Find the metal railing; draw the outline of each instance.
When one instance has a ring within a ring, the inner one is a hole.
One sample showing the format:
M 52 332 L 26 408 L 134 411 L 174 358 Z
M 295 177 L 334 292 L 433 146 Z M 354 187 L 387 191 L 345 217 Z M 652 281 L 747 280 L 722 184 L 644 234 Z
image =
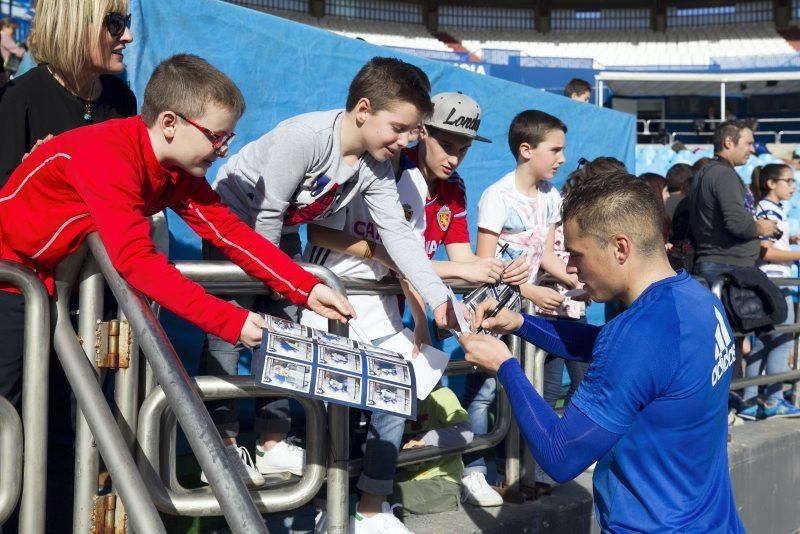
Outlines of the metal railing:
M 786 372 L 775 374 L 767 374 L 755 377 L 734 379 L 731 383 L 730 389 L 735 391 L 744 389 L 748 387 L 772 384 L 778 382 L 791 382 L 793 404 L 800 407 L 800 395 L 798 395 L 798 382 L 800 382 L 800 362 L 798 362 L 797 345 L 796 341 L 800 332 L 800 321 L 795 313 L 795 323 L 791 325 L 778 325 L 769 332 L 778 334 L 791 333 L 795 340 L 795 347 L 793 351 L 794 369 Z M 777 287 L 800 287 L 800 278 L 769 278 Z M 713 283 L 710 291 L 721 300 L 724 286 L 729 283 L 729 278 L 724 275 Z M 736 334 L 737 342 L 741 344 L 741 339 L 752 333 Z M 742 350 L 740 345 L 736 350 Z
M 19 519 L 19 532 L 38 534 L 44 532 L 46 512 L 40 504 L 46 501 L 47 431 L 48 390 L 44 385 L 48 383 L 50 348 L 50 316 L 48 295 L 42 283 L 32 271 L 17 263 L 2 260 L 0 264 L 0 282 L 11 284 L 20 290 L 25 302 L 23 361 L 22 419 L 24 431 L 23 477 Z
M 663 129 L 668 124 L 689 124 L 693 126 L 702 124 L 704 129 L 708 124 L 717 125 L 726 121 L 718 119 L 711 119 L 699 118 L 697 119 L 638 119 L 636 124 L 642 128 L 640 130 L 637 126 L 637 134 L 647 136 L 658 136 L 663 135 Z M 771 136 L 774 143 L 781 143 L 784 135 L 796 135 L 800 134 L 800 130 L 794 130 L 778 129 L 766 130 L 759 128 L 755 133 L 756 139 L 760 136 Z M 700 130 L 694 129 L 678 131 L 667 131 L 670 137 L 671 142 L 675 142 L 678 136 L 687 136 L 712 137 L 714 133 L 713 130 Z M 787 123 L 794 124 L 799 121 L 795 118 L 764 118 L 758 120 L 758 125 L 769 124 Z M 652 125 L 661 125 L 653 130 Z
M 6 521 L 13 511 L 19 497 L 22 486 L 22 449 L 23 437 L 21 420 L 14 406 L 5 397 L 0 397 L 0 526 Z

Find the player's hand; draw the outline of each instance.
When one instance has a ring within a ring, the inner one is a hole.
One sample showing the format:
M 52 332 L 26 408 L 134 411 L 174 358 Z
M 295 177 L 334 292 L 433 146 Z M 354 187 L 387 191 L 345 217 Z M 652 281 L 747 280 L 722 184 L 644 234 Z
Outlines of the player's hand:
M 33 147 L 31 148 L 29 152 L 25 153 L 22 157 L 22 161 L 24 161 L 36 148 L 54 138 L 53 134 L 49 134 L 43 139 L 41 139 L 37 140 Z
M 426 444 L 421 440 L 417 440 L 411 439 L 401 446 L 403 450 L 417 448 L 422 448 L 426 446 Z
M 267 328 L 268 326 L 267 322 L 263 316 L 251 311 L 249 312 L 241 331 L 239 341 L 248 348 L 252 348 L 258 346 L 261 342 L 263 335 L 263 329 Z
M 307 302 L 307 308 L 326 318 L 336 320 L 342 323 L 346 323 L 349 318 L 356 318 L 356 312 L 345 296 L 344 296 L 324 284 L 320 283 L 315 285 L 309 295 Z
M 492 336 L 477 334 L 468 334 L 459 336 L 458 341 L 464 349 L 465 359 L 470 362 L 495 373 L 504 362 L 512 357 L 507 345 L 500 340 Z
M 531 300 L 540 308 L 547 311 L 556 311 L 560 305 L 565 301 L 564 297 L 552 288 L 540 286 L 529 286 L 525 296 Z
M 521 327 L 524 321 L 522 315 L 507 308 L 502 308 L 496 316 L 491 318 L 485 318 L 497 305 L 497 301 L 493 299 L 489 299 L 479 303 L 474 312 L 472 319 L 472 328 L 475 332 L 479 326 L 498 334 L 504 334 L 513 333 Z
M 510 285 L 519 285 L 526 282 L 530 279 L 530 266 L 522 255 L 521 256 L 506 264 L 502 277 L 503 282 Z
M 501 280 L 503 274 L 504 264 L 501 260 L 494 258 L 478 258 L 473 261 L 459 264 L 459 278 L 471 283 L 478 284 L 495 284 Z

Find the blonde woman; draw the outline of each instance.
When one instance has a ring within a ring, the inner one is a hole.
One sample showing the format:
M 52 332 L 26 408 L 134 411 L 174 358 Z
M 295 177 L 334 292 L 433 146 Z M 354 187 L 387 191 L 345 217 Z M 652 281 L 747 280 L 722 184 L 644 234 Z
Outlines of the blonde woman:
M 0 188 L 21 160 L 39 141 L 68 130 L 116 118 L 134 116 L 137 108 L 135 96 L 123 81 L 115 76 L 124 70 L 124 49 L 131 41 L 127 0 L 38 0 L 31 38 L 31 50 L 38 66 L 6 84 L 0 93 Z M 48 495 L 43 507 L 47 512 L 47 532 L 64 532 L 72 522 L 72 508 L 73 448 L 74 438 L 71 391 L 57 358 L 51 356 L 49 391 Z M 19 410 L 22 388 L 22 335 L 13 327 L 20 324 L 24 315 L 24 302 L 19 296 L 3 292 L 0 298 L 0 366 L 0 396 L 7 397 Z M 3 527 L 3 532 L 17 532 L 16 512 Z M 0 190 L 0 198 L 8 195 Z
M 30 40 L 33 57 L 39 65 L 5 85 L 0 94 L 0 138 L 4 140 L 0 147 L 0 187 L 4 185 L 13 170 L 38 141 L 74 128 L 114 118 L 136 115 L 136 100 L 132 92 L 123 81 L 114 76 L 124 71 L 124 49 L 133 39 L 128 27 L 130 22 L 126 0 L 39 0 Z

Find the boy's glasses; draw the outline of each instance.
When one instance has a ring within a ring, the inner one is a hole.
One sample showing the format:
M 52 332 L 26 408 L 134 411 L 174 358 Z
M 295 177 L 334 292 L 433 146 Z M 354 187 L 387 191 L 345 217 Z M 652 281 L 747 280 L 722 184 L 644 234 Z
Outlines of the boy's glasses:
M 104 23 L 111 36 L 118 39 L 124 34 L 126 28 L 129 28 L 131 23 L 131 14 L 126 15 L 118 12 L 108 12 L 105 17 Z
M 222 134 L 217 134 L 205 127 L 179 113 L 176 113 L 177 116 L 203 133 L 211 143 L 212 147 L 215 151 L 219 151 L 222 148 L 230 143 L 231 139 L 235 136 L 234 132 Z

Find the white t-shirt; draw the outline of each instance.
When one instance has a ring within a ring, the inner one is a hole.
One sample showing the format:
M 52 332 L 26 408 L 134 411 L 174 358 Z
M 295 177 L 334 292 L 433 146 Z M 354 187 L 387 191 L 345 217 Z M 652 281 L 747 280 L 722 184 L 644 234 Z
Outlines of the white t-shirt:
M 532 269 L 529 283 L 535 283 L 541 262 L 550 226 L 560 223 L 561 197 L 557 189 L 548 182 L 539 182 L 537 186 L 538 193 L 535 198 L 525 195 L 515 188 L 515 172 L 511 171 L 484 192 L 478 204 L 478 227 L 498 234 L 498 248 L 507 243 L 509 246 L 505 254 L 505 258 L 513 259 L 523 255 Z
M 767 199 L 762 199 L 758 204 L 756 210 L 756 218 L 766 218 L 777 221 L 777 226 L 783 233 L 780 239 L 776 240 L 773 238 L 760 238 L 763 240 L 768 240 L 773 242 L 772 247 L 777 250 L 790 251 L 791 249 L 789 240 L 790 234 L 789 222 L 781 203 L 776 203 Z M 769 278 L 792 277 L 792 262 L 777 262 L 759 261 L 759 267 Z
M 403 324 L 397 297 L 393 295 L 354 295 L 348 297 L 358 316 L 357 322 L 361 329 L 373 340 L 393 334 L 403 329 Z M 358 278 L 368 280 L 380 280 L 390 275 L 389 269 L 377 261 L 360 258 L 321 247 L 309 245 L 306 249 L 303 260 L 327 267 L 338 276 Z M 405 169 L 397 183 L 397 187 L 401 203 L 415 234 L 422 243 L 424 239 L 425 223 L 425 202 L 428 186 L 418 168 Z M 380 243 L 380 237 L 363 200 L 357 197 L 340 214 L 315 224 L 345 231 L 353 236 Z M 301 319 L 302 324 L 320 329 L 327 329 L 327 319 L 309 310 L 304 310 Z

